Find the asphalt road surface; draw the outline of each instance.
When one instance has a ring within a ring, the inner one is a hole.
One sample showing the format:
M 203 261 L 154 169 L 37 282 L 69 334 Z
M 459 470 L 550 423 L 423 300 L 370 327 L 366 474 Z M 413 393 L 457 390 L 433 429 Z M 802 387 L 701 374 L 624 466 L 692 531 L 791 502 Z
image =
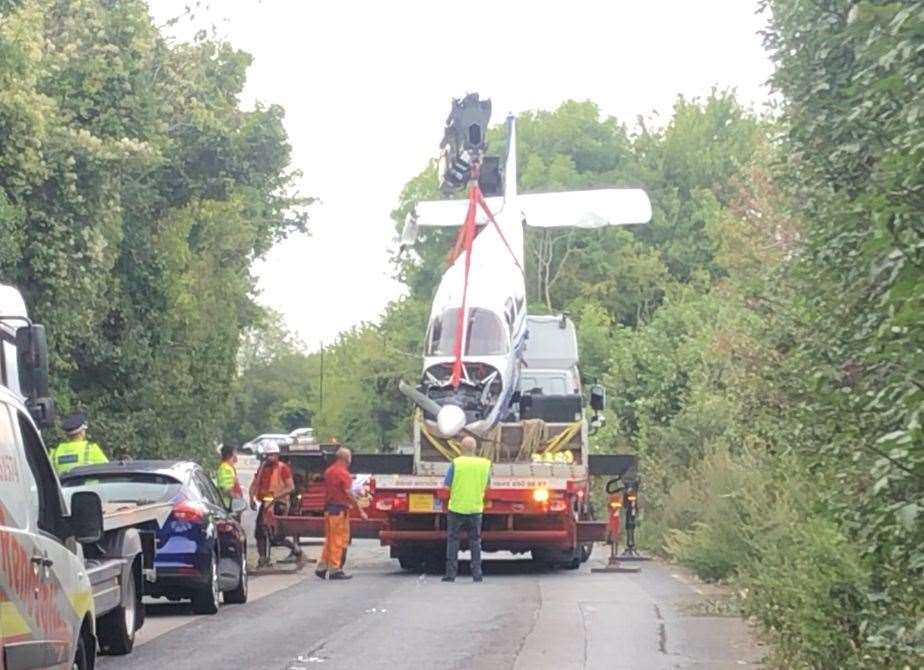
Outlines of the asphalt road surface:
M 654 562 L 643 563 L 641 574 L 592 574 L 589 568 L 603 564 L 604 547 L 598 547 L 589 562 L 576 571 L 540 571 L 528 561 L 509 558 L 487 561 L 484 582 L 475 585 L 465 573 L 453 584 L 442 583 L 438 575 L 405 574 L 375 541 L 355 541 L 349 550 L 348 567 L 355 578 L 344 583 L 317 580 L 310 564 L 297 574 L 262 576 L 251 579 L 251 601 L 245 605 L 224 605 L 216 616 L 192 616 L 188 605 L 153 601 L 131 656 L 101 658 L 98 668 L 142 670 L 284 670 L 396 668 L 482 669 L 661 668 L 757 668 L 762 653 L 749 636 L 746 624 L 736 617 L 712 615 L 713 594 L 672 567 Z M 316 558 L 319 547 L 307 547 L 308 555 Z

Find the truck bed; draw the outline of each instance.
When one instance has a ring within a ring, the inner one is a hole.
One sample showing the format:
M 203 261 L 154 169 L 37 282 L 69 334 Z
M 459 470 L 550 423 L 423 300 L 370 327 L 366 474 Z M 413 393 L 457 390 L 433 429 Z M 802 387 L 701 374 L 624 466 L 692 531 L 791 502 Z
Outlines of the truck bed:
M 173 506 L 169 503 L 158 503 L 139 505 L 132 503 L 103 503 L 103 511 L 104 533 L 128 527 L 154 524 L 158 527 L 162 526 L 172 511 Z

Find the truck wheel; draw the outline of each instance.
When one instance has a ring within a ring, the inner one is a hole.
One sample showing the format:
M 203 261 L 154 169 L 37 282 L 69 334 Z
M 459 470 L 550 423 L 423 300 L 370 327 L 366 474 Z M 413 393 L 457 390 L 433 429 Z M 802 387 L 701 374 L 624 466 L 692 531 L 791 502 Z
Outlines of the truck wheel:
M 246 555 L 246 549 L 244 546 L 242 553 L 239 569 L 239 581 L 237 586 L 232 590 L 224 593 L 224 602 L 227 604 L 246 604 L 248 597 L 248 577 Z
M 408 556 L 399 556 L 398 559 L 399 564 L 402 569 L 408 571 L 419 571 L 422 567 L 422 562 L 419 557 L 415 558 Z
M 138 608 L 142 606 L 136 588 L 134 574 L 130 579 L 123 583 L 123 603 L 100 618 L 97 627 L 97 632 L 100 648 L 104 653 L 111 655 L 124 655 L 131 652 L 134 644 Z
M 594 544 L 590 543 L 581 546 L 581 562 L 583 563 L 590 559 L 593 549 Z
M 209 573 L 208 582 L 192 594 L 192 609 L 195 614 L 205 614 L 212 615 L 218 612 L 220 601 L 220 586 L 218 570 L 218 562 L 217 553 L 213 553 L 208 568 Z
M 560 568 L 568 570 L 574 570 L 579 568 L 581 564 L 581 558 L 579 552 L 578 555 L 574 557 L 569 560 L 562 562 L 558 564 Z
M 583 545 L 577 545 L 572 552 L 566 552 L 563 558 L 565 559 L 558 563 L 558 567 L 568 570 L 574 570 L 579 568 L 582 562 L 583 551 L 584 551 Z

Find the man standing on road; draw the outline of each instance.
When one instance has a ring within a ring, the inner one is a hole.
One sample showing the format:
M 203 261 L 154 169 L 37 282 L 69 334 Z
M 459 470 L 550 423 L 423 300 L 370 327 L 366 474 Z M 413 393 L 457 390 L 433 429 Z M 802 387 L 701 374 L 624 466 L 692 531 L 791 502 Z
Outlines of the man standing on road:
M 353 483 L 349 468 L 351 461 L 351 450 L 341 446 L 336 453 L 334 461 L 324 472 L 325 492 L 325 541 L 320 560 L 315 573 L 320 579 L 328 578 L 332 580 L 345 580 L 353 577 L 342 570 L 346 548 L 350 540 L 349 515 L 350 508 L 355 506 L 363 519 L 367 519 L 367 515 L 360 505 L 359 500 L 352 490 Z
M 291 468 L 280 460 L 278 444 L 270 443 L 264 447 L 263 452 L 266 457 L 254 476 L 250 489 L 250 505 L 253 510 L 257 509 L 256 499 L 260 501 L 256 523 L 255 536 L 259 556 L 258 567 L 268 567 L 271 563 L 271 545 L 276 544 L 290 548 L 290 559 L 301 560 L 303 556 L 301 549 L 293 542 L 287 538 L 277 538 L 274 518 L 277 510 L 284 514 L 288 509 L 288 497 L 295 489 Z
M 460 532 L 463 527 L 467 527 L 471 557 L 471 572 L 474 583 L 483 581 L 481 566 L 481 530 L 485 491 L 490 480 L 491 466 L 490 460 L 475 456 L 476 444 L 474 437 L 467 436 L 461 441 L 462 455 L 453 460 L 444 480 L 444 485 L 450 489 L 447 520 L 447 536 L 446 572 L 441 581 L 454 583 L 458 569 L 458 555 L 460 543 Z
M 109 461 L 97 443 L 89 442 L 86 437 L 87 425 L 87 415 L 82 412 L 69 415 L 60 423 L 69 440 L 60 443 L 50 451 L 50 458 L 55 472 L 60 475 L 76 467 L 85 465 L 105 463 Z
M 221 458 L 221 462 L 218 467 L 216 478 L 216 484 L 226 508 L 230 510 L 231 506 L 232 500 L 236 498 L 243 498 L 242 489 L 238 477 L 235 465 L 236 461 L 236 448 L 232 445 L 222 445 L 220 450 Z

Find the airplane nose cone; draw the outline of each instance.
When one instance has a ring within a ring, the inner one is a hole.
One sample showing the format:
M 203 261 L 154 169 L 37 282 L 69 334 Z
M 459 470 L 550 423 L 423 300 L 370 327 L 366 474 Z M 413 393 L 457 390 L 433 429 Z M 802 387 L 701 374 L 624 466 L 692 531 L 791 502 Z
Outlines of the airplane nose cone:
M 441 407 L 437 415 L 437 427 L 439 431 L 443 436 L 450 437 L 454 436 L 460 432 L 465 426 L 466 419 L 464 411 L 459 406 L 448 404 Z

